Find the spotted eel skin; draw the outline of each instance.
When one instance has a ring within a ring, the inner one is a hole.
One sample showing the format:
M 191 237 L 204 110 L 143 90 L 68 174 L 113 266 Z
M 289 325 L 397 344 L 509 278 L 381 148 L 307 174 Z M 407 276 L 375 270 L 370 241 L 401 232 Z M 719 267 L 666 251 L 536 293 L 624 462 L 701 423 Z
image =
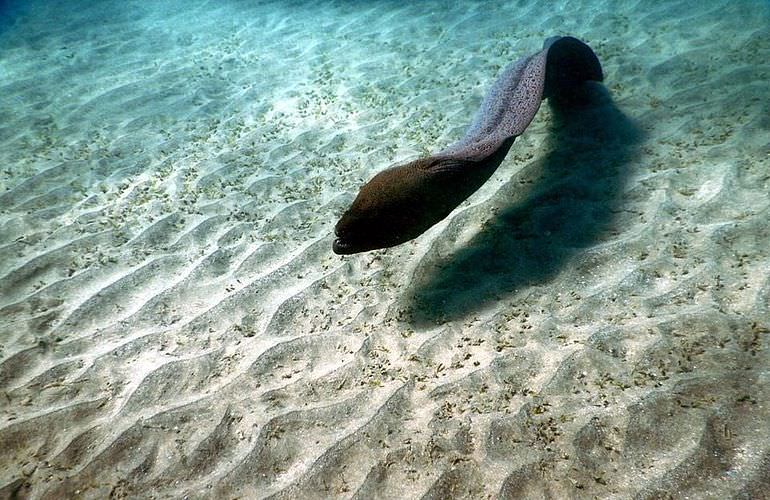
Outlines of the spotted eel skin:
M 553 37 L 545 41 L 543 49 L 510 65 L 503 71 L 487 94 L 463 138 L 434 155 L 387 169 L 379 173 L 363 186 L 351 206 L 343 215 L 335 227 L 336 238 L 333 243 L 333 252 L 340 254 L 350 254 L 397 245 L 413 239 L 444 218 L 488 179 L 504 159 L 515 138 L 523 133 L 534 117 L 544 98 L 569 101 L 586 80 L 603 81 L 602 69 L 597 57 L 588 45 L 573 37 Z

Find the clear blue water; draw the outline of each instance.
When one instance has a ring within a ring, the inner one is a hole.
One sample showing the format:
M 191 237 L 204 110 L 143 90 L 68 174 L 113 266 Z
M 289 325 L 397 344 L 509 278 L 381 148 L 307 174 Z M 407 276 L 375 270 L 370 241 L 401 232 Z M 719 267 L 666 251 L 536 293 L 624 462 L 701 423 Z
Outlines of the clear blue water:
M 0 498 L 166 497 L 407 498 L 770 498 L 770 344 L 770 199 L 770 5 L 767 1 L 389 2 L 68 2 L 0 1 Z M 334 224 L 364 183 L 380 170 L 440 151 L 461 137 L 502 67 L 539 50 L 547 36 L 568 34 L 588 42 L 604 66 L 605 82 L 590 102 L 568 111 L 545 103 L 492 177 L 445 220 L 403 246 L 342 257 L 331 252 Z

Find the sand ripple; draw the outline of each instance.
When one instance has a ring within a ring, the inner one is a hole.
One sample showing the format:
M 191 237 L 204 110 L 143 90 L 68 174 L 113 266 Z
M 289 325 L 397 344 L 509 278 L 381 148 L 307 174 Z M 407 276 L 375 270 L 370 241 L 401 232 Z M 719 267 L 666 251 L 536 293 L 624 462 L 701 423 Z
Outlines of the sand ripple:
M 36 2 L 13 27 L 1 28 L 0 147 L 0 497 L 5 498 L 254 498 L 589 498 L 770 498 L 770 264 L 769 141 L 770 12 L 758 2 L 713 1 L 692 10 L 691 2 L 546 2 L 492 7 L 484 2 L 426 5 L 278 2 L 108 5 L 75 12 L 56 2 Z M 607 90 L 596 88 L 591 106 L 566 115 L 545 106 L 492 181 L 420 240 L 392 249 L 342 259 L 331 253 L 332 225 L 363 180 L 390 164 L 439 149 L 460 136 L 486 88 L 504 64 L 539 47 L 544 36 L 564 32 L 582 37 L 595 48 L 607 71 Z

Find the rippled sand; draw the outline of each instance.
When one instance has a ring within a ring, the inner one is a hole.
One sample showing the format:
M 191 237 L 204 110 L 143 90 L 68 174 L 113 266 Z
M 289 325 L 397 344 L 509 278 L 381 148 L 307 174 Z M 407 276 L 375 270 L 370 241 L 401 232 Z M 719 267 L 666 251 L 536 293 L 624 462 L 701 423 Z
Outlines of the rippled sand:
M 68 2 L 35 2 L 0 34 L 0 497 L 365 498 L 764 498 L 770 495 L 770 14 L 766 1 L 699 2 L 523 2 L 532 6 L 390 2 L 162 2 L 123 2 L 76 9 Z M 396 248 L 343 258 L 331 253 L 332 226 L 361 183 L 383 167 L 440 149 L 460 136 L 500 67 L 537 49 L 552 34 L 573 34 L 589 42 L 605 66 L 606 88 L 595 88 L 591 105 L 575 110 L 542 109 L 493 178 L 450 217 L 417 240 Z

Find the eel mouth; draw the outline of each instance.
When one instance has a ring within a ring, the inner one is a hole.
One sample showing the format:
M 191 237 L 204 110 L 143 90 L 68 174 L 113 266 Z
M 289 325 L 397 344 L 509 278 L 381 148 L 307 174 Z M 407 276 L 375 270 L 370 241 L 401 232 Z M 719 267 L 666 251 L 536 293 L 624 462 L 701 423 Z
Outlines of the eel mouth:
M 350 240 L 350 239 L 345 237 L 345 231 L 340 229 L 339 227 L 335 227 L 334 232 L 336 237 L 332 244 L 332 249 L 335 254 L 342 255 L 347 255 L 355 253 L 358 251 Z
M 332 245 L 332 249 L 335 254 L 342 255 L 348 255 L 356 252 L 355 250 L 350 242 L 338 237 L 334 240 Z

